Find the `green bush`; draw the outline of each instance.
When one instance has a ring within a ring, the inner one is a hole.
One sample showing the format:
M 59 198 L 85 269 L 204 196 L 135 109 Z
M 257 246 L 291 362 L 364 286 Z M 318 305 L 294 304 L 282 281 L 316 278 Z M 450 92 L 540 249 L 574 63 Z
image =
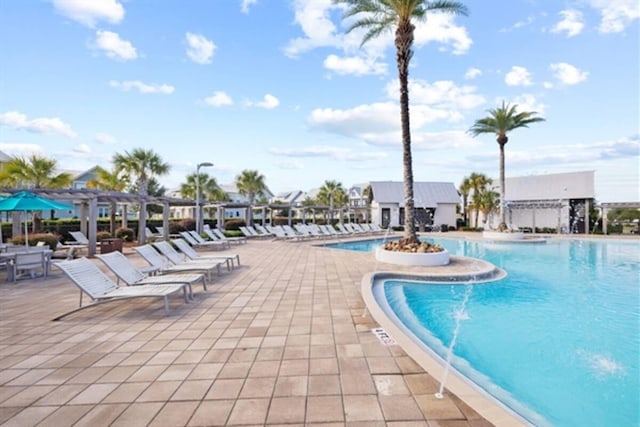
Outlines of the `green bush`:
M 51 233 L 37 233 L 35 234 L 29 234 L 29 246 L 36 246 L 38 242 L 42 241 L 48 245 L 50 249 L 55 250 L 56 247 L 59 241 L 59 236 Z M 9 239 L 9 241 L 14 244 L 19 245 L 25 245 L 25 239 L 24 235 Z
M 227 220 L 226 220 L 224 224 L 225 230 L 229 230 L 238 231 L 240 226 L 245 226 L 246 224 L 245 220 L 241 218 L 232 218 Z
M 116 230 L 115 234 L 116 238 L 118 238 L 125 242 L 131 242 L 135 240 L 135 234 L 133 229 L 129 228 L 125 228 L 121 227 Z
M 102 240 L 112 238 L 112 236 L 110 232 L 106 231 L 98 231 L 96 235 L 96 240 L 97 242 L 101 242 Z

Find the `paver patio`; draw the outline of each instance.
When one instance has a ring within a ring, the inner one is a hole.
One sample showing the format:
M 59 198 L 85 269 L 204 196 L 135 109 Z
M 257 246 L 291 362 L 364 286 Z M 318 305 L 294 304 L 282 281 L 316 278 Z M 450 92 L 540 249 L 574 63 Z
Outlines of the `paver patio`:
M 377 269 L 374 255 L 315 247 L 318 242 L 253 241 L 232 247 L 242 257 L 241 267 L 215 278 L 206 292 L 194 287 L 195 301 L 186 305 L 180 296 L 170 299 L 170 315 L 165 315 L 161 299 L 139 299 L 111 302 L 81 311 L 54 323 L 51 319 L 78 306 L 79 291 L 54 267 L 48 279 L 22 280 L 15 284 L 6 282 L 0 272 L 0 425 L 5 426 L 199 426 L 234 425 L 413 426 L 449 427 L 488 426 L 488 422 L 456 397 L 448 394 L 442 401 L 433 397 L 440 385 L 397 346 L 385 346 L 370 330 L 378 325 L 368 314 L 360 294 L 362 276 Z M 145 265 L 137 255 L 128 255 L 136 264 Z

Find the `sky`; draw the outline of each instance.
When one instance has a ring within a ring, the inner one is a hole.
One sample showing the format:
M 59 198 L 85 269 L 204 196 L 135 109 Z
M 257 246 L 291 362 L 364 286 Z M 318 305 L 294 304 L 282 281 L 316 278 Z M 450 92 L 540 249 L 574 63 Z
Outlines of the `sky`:
M 344 7 L 329 0 L 0 0 L 0 152 L 25 157 L 34 153 L 56 159 L 60 169 L 81 172 L 98 164 L 110 170 L 112 156 L 141 148 L 154 150 L 172 169 L 158 181 L 168 189 L 177 188 L 203 161 L 215 164 L 201 169 L 222 184 L 230 184 L 245 169 L 258 170 L 273 193 L 319 188 L 327 180 L 337 180 L 346 188 L 366 181 L 403 180 L 398 83 L 392 32 L 361 45 L 363 32 L 347 32 L 350 21 L 342 20 Z M 473 123 L 504 102 L 517 105 L 518 111 L 534 111 L 547 121 L 511 132 L 506 149 L 506 177 L 594 170 L 597 202 L 640 202 L 640 130 L 639 3 L 635 0 L 467 0 L 468 17 L 431 13 L 425 22 L 416 23 L 414 51 L 409 74 L 414 181 L 453 182 L 456 186 L 474 171 L 499 179 L 499 150 L 494 135 L 470 136 L 467 131 Z

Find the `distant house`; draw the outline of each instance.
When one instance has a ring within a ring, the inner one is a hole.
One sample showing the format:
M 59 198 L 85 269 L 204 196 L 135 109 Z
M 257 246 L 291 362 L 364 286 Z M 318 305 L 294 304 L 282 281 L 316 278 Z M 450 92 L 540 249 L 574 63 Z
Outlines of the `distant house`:
M 274 196 L 269 199 L 269 203 L 281 203 L 287 205 L 294 206 L 300 204 L 304 200 L 306 193 L 300 190 L 295 190 L 293 191 L 287 191 L 278 193 Z
M 428 225 L 439 225 L 456 226 L 456 208 L 460 201 L 460 196 L 454 184 L 443 182 L 414 182 L 414 205 L 416 212 L 416 221 L 417 225 L 423 224 Z M 371 189 L 371 222 L 384 226 L 395 226 L 404 225 L 404 184 L 400 182 L 385 181 L 381 182 L 369 182 Z
M 565 232 L 588 233 L 589 211 L 593 200 L 595 198 L 594 171 L 577 172 L 536 175 L 506 178 L 505 187 L 505 207 L 507 223 L 518 227 L 537 228 L 549 228 Z M 497 219 L 493 216 L 491 223 L 493 226 Z

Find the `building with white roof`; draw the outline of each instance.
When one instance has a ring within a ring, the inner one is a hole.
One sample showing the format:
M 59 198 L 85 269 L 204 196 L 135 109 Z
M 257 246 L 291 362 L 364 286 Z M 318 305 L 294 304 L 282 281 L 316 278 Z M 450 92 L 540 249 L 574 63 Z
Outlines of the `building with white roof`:
M 414 182 L 414 207 L 416 211 L 416 224 L 456 226 L 456 209 L 461 201 L 460 196 L 454 184 L 445 182 Z M 373 181 L 369 183 L 371 190 L 371 221 L 384 227 L 404 225 L 404 182 L 382 181 Z

